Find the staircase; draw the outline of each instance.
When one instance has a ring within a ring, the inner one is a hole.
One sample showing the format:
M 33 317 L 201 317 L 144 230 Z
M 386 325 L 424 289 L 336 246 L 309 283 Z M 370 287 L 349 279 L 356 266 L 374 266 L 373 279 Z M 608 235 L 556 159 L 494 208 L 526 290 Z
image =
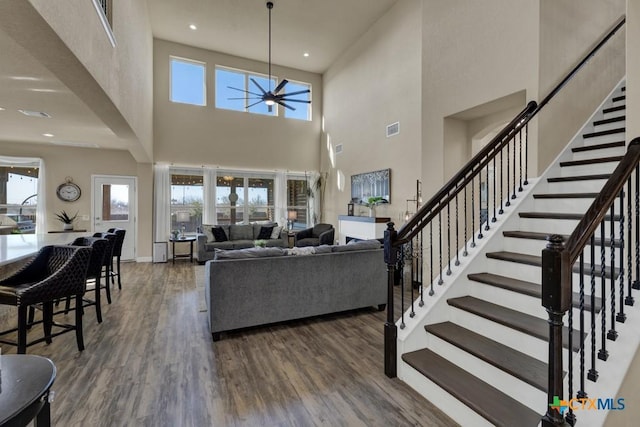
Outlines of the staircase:
M 616 89 L 542 177 L 531 183 L 505 215 L 501 216 L 469 255 L 444 286 L 436 287 L 436 295 L 425 301 L 426 305 L 417 315 L 407 316 L 407 326 L 398 332 L 398 376 L 463 425 L 537 426 L 547 409 L 549 323 L 547 314 L 541 303 L 541 253 L 549 234 L 570 235 L 625 153 L 625 87 L 621 86 Z M 619 212 L 605 218 L 605 238 L 595 238 L 595 259 L 591 259 L 590 246 L 584 252 L 585 262 L 583 273 L 601 270 L 601 252 L 607 256 L 620 250 Z M 565 326 L 563 333 L 565 369 L 568 357 L 576 357 L 581 342 L 588 346 L 592 338 L 573 329 L 569 350 L 569 329 Z M 603 300 L 586 289 L 585 310 L 593 307 L 598 315 L 602 314 Z M 580 296 L 573 294 L 574 318 L 579 316 Z M 616 268 L 603 271 L 609 280 L 618 278 L 620 271 Z M 580 272 L 576 266 L 573 281 L 578 284 Z M 605 362 L 599 360 L 599 369 L 606 370 Z M 602 337 L 596 332 L 595 340 L 599 343 Z

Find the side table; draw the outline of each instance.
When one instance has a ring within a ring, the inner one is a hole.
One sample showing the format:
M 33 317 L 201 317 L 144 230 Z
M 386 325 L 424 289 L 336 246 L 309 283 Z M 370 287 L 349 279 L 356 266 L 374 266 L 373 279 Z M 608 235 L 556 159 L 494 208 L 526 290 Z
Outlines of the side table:
M 189 257 L 192 264 L 193 262 L 193 245 L 196 240 L 196 237 L 185 237 L 181 238 L 170 238 L 169 240 L 172 244 L 172 261 L 174 265 L 176 258 L 183 258 Z M 190 245 L 190 249 L 189 254 L 176 254 L 175 247 L 176 243 L 181 243 L 184 242 L 188 242 Z
M 49 393 L 56 376 L 56 368 L 52 361 L 44 357 L 33 355 L 2 355 L 1 359 L 0 380 L 0 425 L 15 426 L 23 426 L 35 419 L 35 424 L 39 427 L 50 427 L 50 414 Z

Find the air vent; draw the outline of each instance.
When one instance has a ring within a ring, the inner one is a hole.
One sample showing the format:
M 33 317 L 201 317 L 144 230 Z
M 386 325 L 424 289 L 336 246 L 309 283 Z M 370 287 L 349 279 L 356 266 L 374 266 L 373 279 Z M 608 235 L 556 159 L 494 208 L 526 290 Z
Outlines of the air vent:
M 48 114 L 44 112 L 35 111 L 27 110 L 20 109 L 19 112 L 27 116 L 33 117 L 44 118 L 50 118 L 52 117 Z
M 336 154 L 340 154 L 343 150 L 343 144 L 339 144 L 335 146 L 335 152 Z
M 386 130 L 386 137 L 389 137 L 397 135 L 399 132 L 399 122 L 397 122 L 387 125 Z

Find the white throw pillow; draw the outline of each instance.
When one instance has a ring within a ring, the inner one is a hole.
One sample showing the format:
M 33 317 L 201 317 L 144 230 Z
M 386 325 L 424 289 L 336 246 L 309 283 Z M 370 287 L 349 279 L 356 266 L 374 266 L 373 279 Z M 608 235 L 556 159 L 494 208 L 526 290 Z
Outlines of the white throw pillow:
M 272 231 L 270 238 L 273 239 L 279 239 L 280 237 L 281 232 L 283 228 L 282 226 L 275 226 Z
M 207 241 L 210 242 L 215 242 L 215 239 L 213 235 L 211 230 L 214 225 L 210 225 L 204 224 L 202 225 L 202 229 L 204 233 L 207 237 Z

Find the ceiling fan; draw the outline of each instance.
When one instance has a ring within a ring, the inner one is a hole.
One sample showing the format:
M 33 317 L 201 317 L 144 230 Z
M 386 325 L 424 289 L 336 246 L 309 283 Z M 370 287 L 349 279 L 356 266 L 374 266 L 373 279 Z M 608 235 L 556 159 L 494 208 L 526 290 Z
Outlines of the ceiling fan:
M 249 108 L 263 102 L 268 106 L 268 111 L 272 112 L 273 105 L 278 104 L 290 110 L 295 110 L 295 108 L 286 104 L 293 102 L 310 104 L 311 100 L 293 99 L 289 97 L 311 92 L 307 89 L 288 93 L 280 93 L 289 81 L 283 78 L 274 90 L 271 87 L 272 83 L 271 72 L 271 11 L 274 5 L 270 0 L 266 4 L 269 16 L 269 49 L 268 54 L 269 90 L 265 90 L 252 76 L 250 80 L 257 88 L 261 93 L 227 86 L 230 89 L 244 92 L 252 96 L 247 96 L 240 98 L 227 98 L 230 100 L 257 100 L 245 108 Z

